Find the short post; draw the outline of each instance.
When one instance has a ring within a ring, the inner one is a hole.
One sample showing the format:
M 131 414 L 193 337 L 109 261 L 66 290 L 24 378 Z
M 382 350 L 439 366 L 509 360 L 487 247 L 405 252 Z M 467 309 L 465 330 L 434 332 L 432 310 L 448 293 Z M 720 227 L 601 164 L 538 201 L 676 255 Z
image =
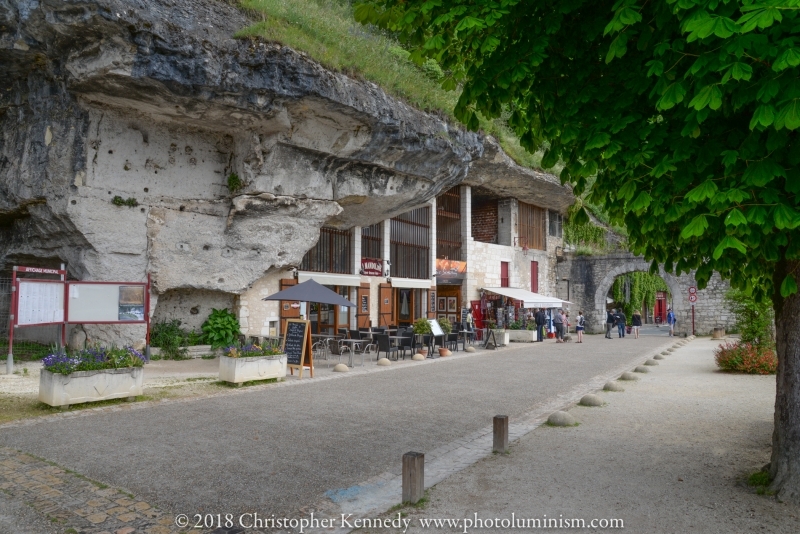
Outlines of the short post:
M 424 453 L 414 452 L 406 452 L 402 458 L 402 502 L 417 503 L 424 495 Z
M 509 433 L 509 419 L 507 415 L 498 415 L 493 418 L 493 452 L 502 453 L 508 453 Z

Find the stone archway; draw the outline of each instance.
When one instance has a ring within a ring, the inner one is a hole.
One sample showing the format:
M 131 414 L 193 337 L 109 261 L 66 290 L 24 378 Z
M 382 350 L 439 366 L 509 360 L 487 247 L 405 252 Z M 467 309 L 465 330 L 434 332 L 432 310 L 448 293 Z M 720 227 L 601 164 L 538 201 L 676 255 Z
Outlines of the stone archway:
M 641 271 L 648 271 L 651 263 L 630 253 L 612 253 L 607 255 L 583 256 L 568 254 L 558 262 L 557 280 L 569 280 L 569 299 L 577 310 L 582 310 L 587 320 L 587 331 L 598 333 L 604 331 L 606 296 L 616 277 L 632 272 Z M 730 286 L 715 273 L 706 288 L 697 291 L 697 302 L 694 307 L 695 332 L 700 335 L 710 334 L 715 326 L 732 327 L 733 318 L 724 303 L 724 296 Z M 692 331 L 692 307 L 688 299 L 688 288 L 697 285 L 693 272 L 682 274 L 678 276 L 665 272 L 662 265 L 659 269 L 659 274 L 665 281 L 672 295 L 671 305 L 677 317 L 676 333 L 689 335 Z
M 610 269 L 604 277 L 598 282 L 594 297 L 594 311 L 597 316 L 601 318 L 600 323 L 604 322 L 606 313 L 606 298 L 616 278 L 622 275 L 634 272 L 649 272 L 650 268 L 650 263 L 640 258 L 632 258 L 630 261 L 624 262 L 617 266 Z M 681 288 L 677 277 L 669 273 L 665 272 L 663 266 L 659 266 L 658 274 L 665 282 L 669 288 L 672 298 L 670 305 L 678 317 L 684 314 L 688 316 L 691 312 L 689 303 L 679 297 L 681 294 Z

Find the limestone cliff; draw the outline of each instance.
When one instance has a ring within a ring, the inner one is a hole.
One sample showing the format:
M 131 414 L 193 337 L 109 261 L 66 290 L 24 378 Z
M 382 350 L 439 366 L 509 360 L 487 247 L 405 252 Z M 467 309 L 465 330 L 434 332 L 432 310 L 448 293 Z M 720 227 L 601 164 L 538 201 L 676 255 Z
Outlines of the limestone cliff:
M 139 280 L 151 272 L 156 294 L 183 288 L 235 295 L 267 272 L 298 263 L 316 239 L 322 224 L 344 228 L 370 224 L 418 205 L 464 180 L 471 165 L 483 155 L 485 140 L 390 97 L 374 84 L 329 71 L 307 57 L 284 46 L 230 37 L 249 22 L 237 8 L 217 0 L 0 0 L 0 271 L 14 264 L 67 263 L 71 277 L 99 280 Z M 570 190 L 549 183 L 556 207 L 570 203 Z M 491 167 L 483 164 L 481 184 L 491 180 Z M 134 206 L 114 205 L 113 198 L 135 199 Z M 243 184 L 234 192 L 227 185 L 233 174 Z M 508 182 L 507 160 L 503 179 Z

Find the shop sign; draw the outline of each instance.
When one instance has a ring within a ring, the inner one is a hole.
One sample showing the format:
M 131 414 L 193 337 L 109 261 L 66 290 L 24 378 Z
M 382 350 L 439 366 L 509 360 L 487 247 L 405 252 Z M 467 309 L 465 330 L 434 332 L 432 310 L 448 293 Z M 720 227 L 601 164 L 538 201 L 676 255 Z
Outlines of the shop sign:
M 379 259 L 369 258 L 361 258 L 361 274 L 368 276 L 383 276 L 383 261 Z
M 465 279 L 467 266 L 466 262 L 446 259 L 436 259 L 436 279 L 437 285 L 460 285 L 463 280 Z

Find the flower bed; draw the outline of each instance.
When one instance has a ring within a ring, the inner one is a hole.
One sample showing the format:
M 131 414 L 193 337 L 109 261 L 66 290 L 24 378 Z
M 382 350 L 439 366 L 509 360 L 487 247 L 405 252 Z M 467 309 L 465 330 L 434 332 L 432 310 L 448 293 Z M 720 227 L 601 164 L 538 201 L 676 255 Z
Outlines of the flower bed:
M 147 357 L 130 347 L 120 348 L 111 348 L 90 348 L 71 353 L 64 352 L 51 354 L 43 359 L 43 369 L 40 376 L 39 397 L 40 401 L 51 406 L 68 406 L 74 404 L 121 398 L 133 398 L 142 394 L 143 366 Z
M 723 345 L 720 345 L 715 351 L 715 360 L 717 364 L 722 370 L 752 374 L 774 374 L 777 370 L 778 362 L 777 357 L 773 349 L 768 347 L 761 347 L 748 343 L 735 343 L 727 342 Z
M 247 345 L 242 347 L 230 346 L 225 348 L 220 359 L 219 377 L 221 381 L 237 384 L 245 382 L 285 377 L 287 369 L 287 356 L 276 348 L 253 345 Z

